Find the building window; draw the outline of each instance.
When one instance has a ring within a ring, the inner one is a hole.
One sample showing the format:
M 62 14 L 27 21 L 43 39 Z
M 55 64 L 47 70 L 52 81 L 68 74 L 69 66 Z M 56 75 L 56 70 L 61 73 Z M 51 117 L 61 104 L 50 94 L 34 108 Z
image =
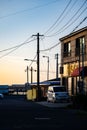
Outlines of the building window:
M 63 56 L 66 57 L 71 56 L 71 46 L 69 41 L 68 43 L 64 43 L 64 47 Z
M 75 55 L 78 56 L 81 54 L 83 53 L 81 52 L 85 52 L 85 37 L 81 37 L 76 39 L 76 44 Z M 83 51 L 83 49 L 84 49 L 84 50 Z

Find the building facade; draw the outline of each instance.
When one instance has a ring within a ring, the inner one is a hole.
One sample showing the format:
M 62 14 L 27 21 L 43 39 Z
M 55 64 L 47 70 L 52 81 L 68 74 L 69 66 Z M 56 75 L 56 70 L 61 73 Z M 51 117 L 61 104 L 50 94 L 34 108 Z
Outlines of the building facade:
M 68 35 L 64 37 L 60 38 L 61 44 L 61 66 L 62 70 L 61 72 L 62 84 L 66 85 L 68 90 L 71 96 L 72 95 L 76 95 L 78 93 L 82 92 L 86 94 L 87 94 L 87 27 L 85 27 L 81 29 Z

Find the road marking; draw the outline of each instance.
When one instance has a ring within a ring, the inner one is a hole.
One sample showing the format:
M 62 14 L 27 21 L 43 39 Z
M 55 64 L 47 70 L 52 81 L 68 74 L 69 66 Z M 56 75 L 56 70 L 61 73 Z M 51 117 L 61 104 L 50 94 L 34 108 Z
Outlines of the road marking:
M 38 120 L 50 120 L 52 118 L 46 117 L 36 117 L 33 119 Z

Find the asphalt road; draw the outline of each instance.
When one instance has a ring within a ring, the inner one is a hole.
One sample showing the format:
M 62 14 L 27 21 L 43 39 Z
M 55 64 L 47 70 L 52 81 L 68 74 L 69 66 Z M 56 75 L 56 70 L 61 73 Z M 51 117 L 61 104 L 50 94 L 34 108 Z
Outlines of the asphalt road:
M 31 130 L 37 129 L 54 130 L 52 129 L 59 130 L 87 130 L 87 114 L 83 112 L 80 112 L 76 110 L 72 110 L 64 108 L 50 107 L 45 106 L 37 103 L 38 102 L 26 101 L 27 100 L 23 97 L 16 97 L 12 96 L 14 97 L 6 97 L 2 100 L 0 100 L 0 130 L 9 130 L 20 129 L 26 130 L 24 129 Z

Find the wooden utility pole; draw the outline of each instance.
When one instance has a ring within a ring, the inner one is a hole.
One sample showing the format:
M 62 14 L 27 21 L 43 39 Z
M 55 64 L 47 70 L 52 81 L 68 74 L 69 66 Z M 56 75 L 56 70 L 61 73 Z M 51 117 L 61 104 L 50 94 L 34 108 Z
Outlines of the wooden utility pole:
M 31 70 L 30 68 L 31 74 L 31 83 L 33 83 L 33 71 L 37 72 L 36 71 L 36 69 L 35 71 L 31 65 Z
M 56 64 L 56 78 L 58 78 L 58 54 L 59 53 L 55 54 Z
M 29 81 L 29 76 L 28 71 L 29 69 L 27 65 L 27 84 Z
M 31 72 L 31 84 L 33 80 L 33 72 L 32 74 L 33 69 L 32 66 L 30 70 Z
M 39 51 L 40 53 L 39 46 L 39 37 L 44 35 L 40 35 L 38 32 L 36 35 L 32 35 L 37 37 L 37 82 L 38 94 L 37 96 L 39 97 L 37 97 L 39 101 L 41 97 L 41 94 L 40 91 L 41 93 L 40 88 L 40 84 L 39 86 L 40 78 L 40 73 L 39 69 L 40 69 L 39 56 Z

